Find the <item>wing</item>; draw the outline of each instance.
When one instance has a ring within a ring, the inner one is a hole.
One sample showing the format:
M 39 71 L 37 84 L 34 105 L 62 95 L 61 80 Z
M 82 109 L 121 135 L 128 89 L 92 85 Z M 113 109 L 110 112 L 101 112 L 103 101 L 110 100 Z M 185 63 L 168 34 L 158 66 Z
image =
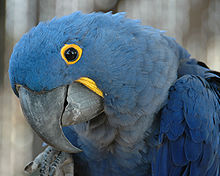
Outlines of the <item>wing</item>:
M 220 164 L 220 130 L 219 132 L 220 125 L 219 120 L 220 112 L 219 95 L 214 87 L 213 87 L 204 79 L 198 76 L 185 75 L 178 80 L 175 85 L 171 87 L 167 105 L 163 109 L 161 114 L 160 135 L 159 137 L 160 141 L 160 145 L 157 150 L 155 156 L 152 166 L 153 175 L 158 176 L 219 176 Z

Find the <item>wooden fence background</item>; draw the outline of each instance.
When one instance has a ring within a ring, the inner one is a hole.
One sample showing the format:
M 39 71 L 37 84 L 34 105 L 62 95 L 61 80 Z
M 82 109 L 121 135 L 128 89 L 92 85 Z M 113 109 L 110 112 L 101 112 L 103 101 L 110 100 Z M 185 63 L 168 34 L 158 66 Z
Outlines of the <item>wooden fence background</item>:
M 77 10 L 87 13 L 94 11 L 101 11 L 106 12 L 110 10 L 114 12 L 123 11 L 127 12 L 128 17 L 136 19 L 141 19 L 144 25 L 150 25 L 167 31 L 167 34 L 176 38 L 178 42 L 188 49 L 192 56 L 207 63 L 212 69 L 220 70 L 220 0 L 131 0 L 42 0 L 0 0 L 0 176 L 20 176 L 24 175 L 23 170 L 24 165 L 34 157 L 38 152 L 42 150 L 40 140 L 32 131 L 24 119 L 19 104 L 18 100 L 12 92 L 10 88 L 8 77 L 8 64 L 13 45 L 18 41 L 21 36 L 40 21 L 50 19 L 57 15 L 58 17 L 69 14 Z

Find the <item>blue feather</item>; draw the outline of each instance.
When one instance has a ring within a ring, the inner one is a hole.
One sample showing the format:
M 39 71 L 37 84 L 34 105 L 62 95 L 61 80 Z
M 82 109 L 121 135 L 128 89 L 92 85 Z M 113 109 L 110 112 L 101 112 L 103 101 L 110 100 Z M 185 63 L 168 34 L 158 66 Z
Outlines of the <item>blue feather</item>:
M 217 106 L 219 100 L 214 91 L 209 86 L 207 81 L 200 77 L 187 75 L 180 78 L 170 90 L 169 101 L 162 111 L 161 118 L 161 134 L 160 134 L 165 142 L 158 151 L 155 166 L 160 165 L 160 167 L 153 167 L 155 175 L 160 175 L 164 170 L 167 175 L 173 175 L 171 174 L 196 176 L 205 175 L 218 176 L 215 174 L 219 173 L 219 168 L 220 166 L 218 154 L 219 142 L 219 115 L 215 114 L 219 111 L 219 105 Z M 179 119 L 181 113 L 178 111 L 182 111 L 184 115 L 184 120 Z M 179 124 L 185 124 L 183 129 Z M 180 101 L 183 106 L 178 106 Z M 172 160 L 168 159 L 171 154 Z M 163 162 L 160 160 L 163 155 Z M 169 164 L 165 163 L 165 158 Z M 167 152 L 163 154 L 161 151 Z M 166 166 L 166 170 L 162 169 Z M 177 105 L 175 108 L 175 102 Z M 170 168 L 167 168 L 168 164 Z
M 179 137 L 179 139 L 175 141 L 171 142 L 173 141 L 170 142 L 170 146 L 172 158 L 172 160 L 176 166 L 184 166 L 184 165 L 188 164 L 189 161 L 187 160 L 184 150 L 183 146 L 184 146 L 185 141 L 184 137 Z

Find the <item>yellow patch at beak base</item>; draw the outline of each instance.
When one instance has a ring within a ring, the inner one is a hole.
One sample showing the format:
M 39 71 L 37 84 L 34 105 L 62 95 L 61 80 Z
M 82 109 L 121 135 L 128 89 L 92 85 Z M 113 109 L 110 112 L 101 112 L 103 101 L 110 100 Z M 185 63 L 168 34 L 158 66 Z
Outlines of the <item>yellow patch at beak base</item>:
M 87 77 L 82 77 L 77 80 L 75 81 L 81 83 L 82 84 L 97 94 L 102 97 L 104 97 L 103 94 L 103 93 L 97 86 L 95 82 L 91 79 Z

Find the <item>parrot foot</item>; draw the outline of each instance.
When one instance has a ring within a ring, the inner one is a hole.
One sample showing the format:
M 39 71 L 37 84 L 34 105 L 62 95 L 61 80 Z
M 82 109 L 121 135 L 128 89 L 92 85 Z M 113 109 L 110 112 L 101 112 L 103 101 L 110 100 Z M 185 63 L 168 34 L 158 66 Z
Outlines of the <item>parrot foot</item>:
M 45 150 L 36 157 L 33 161 L 26 165 L 27 166 L 23 169 L 26 173 L 31 175 L 32 174 L 37 170 L 39 169 L 39 172 L 40 176 L 74 176 L 74 165 L 73 160 L 71 154 L 64 152 L 58 151 L 52 147 L 50 146 L 48 146 Z

